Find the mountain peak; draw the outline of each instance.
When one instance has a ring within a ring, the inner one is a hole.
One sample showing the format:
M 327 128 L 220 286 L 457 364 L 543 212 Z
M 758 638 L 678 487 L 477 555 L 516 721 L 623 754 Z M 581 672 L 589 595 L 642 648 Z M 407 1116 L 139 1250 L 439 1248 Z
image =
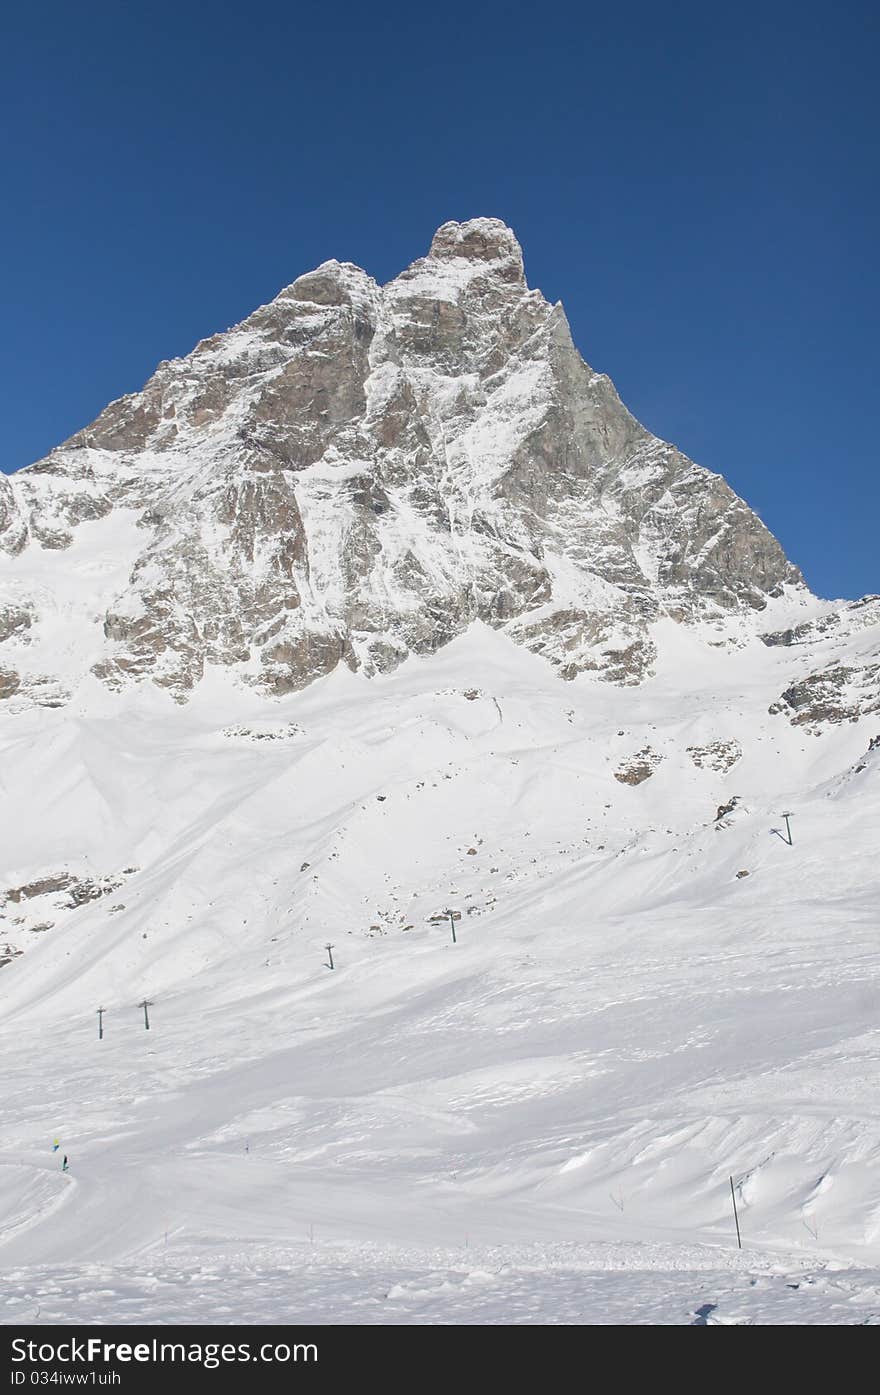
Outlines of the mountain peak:
M 106 521 L 108 588 L 84 594 L 80 654 L 91 673 L 113 688 L 148 678 L 183 701 L 212 665 L 234 668 L 241 682 L 277 695 L 305 685 L 342 664 L 369 674 L 388 671 L 413 654 L 432 653 L 479 621 L 541 655 L 567 680 L 587 672 L 615 683 L 638 684 L 653 671 L 655 622 L 667 616 L 683 624 L 759 610 L 803 580 L 765 527 L 729 487 L 639 426 L 605 377 L 592 372 L 574 346 L 562 312 L 525 286 L 522 253 L 514 233 L 498 218 L 443 223 L 428 252 L 383 288 L 351 262 L 324 261 L 230 331 L 204 340 L 190 356 L 161 364 L 143 390 L 111 404 L 91 426 L 0 488 L 0 551 L 9 554 L 10 601 L 0 612 L 0 666 L 15 700 L 63 701 L 50 680 L 62 670 L 55 626 L 41 623 L 45 590 L 30 586 L 32 570 L 13 561 L 28 547 L 59 555 L 75 546 L 80 525 Z M 47 560 L 38 570 L 64 581 L 66 563 Z
M 434 234 L 428 256 L 434 261 L 464 260 L 472 262 L 499 262 L 511 264 L 518 270 L 519 278 L 523 277 L 523 257 L 521 247 L 514 233 L 502 220 L 480 216 L 462 223 L 451 221 L 444 223 Z
M 361 297 L 376 289 L 376 283 L 365 270 L 352 263 L 333 259 L 324 262 L 314 269 L 300 276 L 281 293 L 282 297 L 325 306 L 340 305 Z

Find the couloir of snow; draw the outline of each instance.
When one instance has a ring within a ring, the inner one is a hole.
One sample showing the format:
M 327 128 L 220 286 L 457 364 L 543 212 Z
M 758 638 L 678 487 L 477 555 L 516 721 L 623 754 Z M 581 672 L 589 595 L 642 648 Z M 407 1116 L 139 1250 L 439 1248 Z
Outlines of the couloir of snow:
M 88 684 L 67 708 L 14 711 L 0 726 L 4 887 L 58 871 L 120 882 L 108 896 L 54 915 L 53 928 L 35 934 L 21 905 L 21 955 L 1 969 L 3 1078 L 0 1141 L 0 1313 L 5 1321 L 716 1322 L 874 1321 L 880 1314 L 878 827 L 880 762 L 871 718 L 809 732 L 767 709 L 793 676 L 839 654 L 840 637 L 818 642 L 803 658 L 756 636 L 822 608 L 804 597 L 771 602 L 765 614 L 688 627 L 659 623 L 657 675 L 636 688 L 558 680 L 540 659 L 479 625 L 437 653 L 370 681 L 341 669 L 301 693 L 269 703 L 215 669 L 184 708 L 150 686 L 117 695 Z M 688 747 L 737 742 L 743 755 L 728 771 L 696 766 Z M 74 586 L 54 603 L 73 648 L 85 630 Z M 614 776 L 648 747 L 655 773 L 635 787 Z M 734 1177 L 745 1249 L 737 1252 L 728 1177 Z M 456 909 L 456 944 L 438 913 Z M 793 846 L 780 836 L 790 810 Z

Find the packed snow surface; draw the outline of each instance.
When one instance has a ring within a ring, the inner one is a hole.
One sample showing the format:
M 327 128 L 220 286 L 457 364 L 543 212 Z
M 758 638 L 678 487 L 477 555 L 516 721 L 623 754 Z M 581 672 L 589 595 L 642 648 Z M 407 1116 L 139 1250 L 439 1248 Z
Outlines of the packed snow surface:
M 3 904 L 0 1173 L 0 1311 L 5 1321 L 600 1323 L 876 1322 L 880 1317 L 880 969 L 877 717 L 807 729 L 767 710 L 792 678 L 793 649 L 762 644 L 757 632 L 793 622 L 780 612 L 725 620 L 723 629 L 658 623 L 656 674 L 638 687 L 614 688 L 587 677 L 564 685 L 541 659 L 479 624 L 436 654 L 369 680 L 341 669 L 302 692 L 270 702 L 214 669 L 185 708 L 151 686 L 111 694 L 95 683 L 66 707 L 10 710 L 0 725 Z M 75 586 L 57 615 L 76 645 L 80 610 Z M 803 660 L 815 669 L 833 656 L 834 634 Z M 733 1177 L 743 1241 L 737 1251 L 729 1178 Z

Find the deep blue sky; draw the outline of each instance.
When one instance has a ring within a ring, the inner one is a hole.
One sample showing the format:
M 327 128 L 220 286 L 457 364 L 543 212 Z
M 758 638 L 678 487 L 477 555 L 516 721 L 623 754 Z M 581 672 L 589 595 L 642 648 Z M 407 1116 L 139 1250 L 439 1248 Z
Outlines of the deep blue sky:
M 356 262 L 384 281 L 422 253 L 440 222 L 484 214 L 506 218 L 523 242 L 529 281 L 565 304 L 577 343 L 591 365 L 612 375 L 625 401 L 645 424 L 727 478 L 755 506 L 820 593 L 853 596 L 880 588 L 876 403 L 880 221 L 878 86 L 880 10 L 870 3 L 630 3 L 532 4 L 295 3 L 56 3 L 6 6 L 0 31 L 0 127 L 3 210 L 0 220 L 0 465 L 8 471 L 29 462 L 89 420 L 112 398 L 141 386 L 159 360 L 187 352 L 199 338 L 237 321 L 304 270 L 331 256 Z

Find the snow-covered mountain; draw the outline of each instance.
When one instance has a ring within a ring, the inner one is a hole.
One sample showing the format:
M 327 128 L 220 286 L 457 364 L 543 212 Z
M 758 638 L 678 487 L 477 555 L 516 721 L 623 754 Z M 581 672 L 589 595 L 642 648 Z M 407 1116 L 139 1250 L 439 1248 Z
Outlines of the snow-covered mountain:
M 61 702 L 90 672 L 114 687 L 144 676 L 184 698 L 211 664 L 229 666 L 268 693 L 296 690 L 342 663 L 370 674 L 390 670 L 412 653 L 432 653 L 479 619 L 546 657 L 567 679 L 589 669 L 621 683 L 641 680 L 656 657 L 649 627 L 663 614 L 682 621 L 754 607 L 803 581 L 764 526 L 727 485 L 648 433 L 626 411 L 608 378 L 589 369 L 574 347 L 563 310 L 526 285 L 519 244 L 502 222 L 481 219 L 440 227 L 427 254 L 384 288 L 352 264 L 330 261 L 300 278 L 234 329 L 204 341 L 185 359 L 162 363 L 143 391 L 114 403 L 91 425 L 39 462 L 0 484 L 0 546 L 13 558 L 34 549 L 52 560 L 43 573 L 13 567 L 1 599 L 0 638 L 6 636 L 1 693 Z M 108 566 L 78 609 L 62 598 L 71 548 L 84 521 L 102 520 Z M 40 639 L 60 607 L 77 623 L 67 656 Z
M 876 1321 L 880 1315 L 880 1090 L 878 1084 L 880 741 L 880 596 L 839 604 L 815 598 L 760 521 L 724 482 L 649 435 L 574 350 L 562 311 L 525 286 L 518 244 L 502 223 L 484 219 L 441 227 L 428 255 L 383 289 L 352 265 L 326 262 L 230 332 L 206 341 L 39 463 L 0 483 L 0 1050 L 0 1269 L 8 1319 L 68 1320 L 575 1321 Z M 735 1250 L 729 1177 L 733 1175 L 746 1249 Z

